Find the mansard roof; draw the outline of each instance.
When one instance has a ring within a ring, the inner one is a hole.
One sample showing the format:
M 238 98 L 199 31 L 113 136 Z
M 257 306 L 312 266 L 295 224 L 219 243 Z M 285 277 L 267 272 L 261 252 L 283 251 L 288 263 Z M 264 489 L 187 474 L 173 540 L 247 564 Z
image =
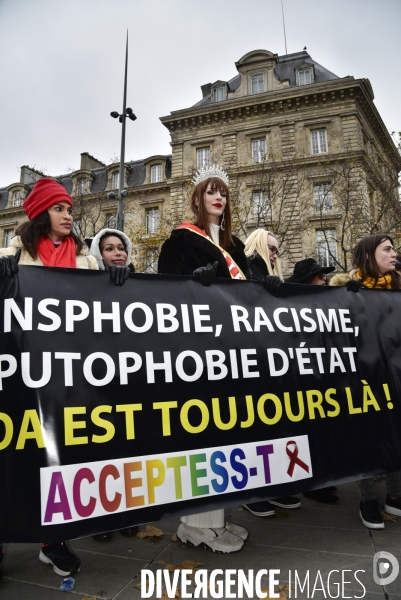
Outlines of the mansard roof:
M 246 66 L 254 66 L 263 68 L 263 63 L 274 63 L 274 75 L 278 81 L 289 81 L 289 87 L 294 87 L 297 85 L 296 78 L 296 70 L 302 65 L 310 65 L 314 70 L 314 83 L 318 83 L 330 80 L 339 79 L 339 77 L 312 59 L 307 51 L 303 51 L 281 56 L 272 53 L 266 50 L 255 50 L 244 55 L 240 60 L 235 63 L 238 70 Z M 201 86 L 205 94 L 203 98 L 193 106 L 200 106 L 212 103 L 212 98 L 211 91 L 208 85 Z M 232 92 L 237 90 L 241 83 L 242 77 L 241 72 L 227 82 L 228 92 Z

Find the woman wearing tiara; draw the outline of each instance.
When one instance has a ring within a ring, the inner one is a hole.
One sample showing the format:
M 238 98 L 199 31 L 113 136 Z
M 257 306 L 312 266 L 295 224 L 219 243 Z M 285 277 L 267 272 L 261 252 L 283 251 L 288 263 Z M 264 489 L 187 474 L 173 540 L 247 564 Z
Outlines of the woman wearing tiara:
M 194 185 L 190 200 L 191 210 L 195 216 L 194 223 L 185 222 L 173 231 L 162 247 L 158 267 L 159 273 L 164 274 L 194 275 L 199 278 L 202 284 L 208 286 L 212 283 L 216 276 L 235 279 L 246 279 L 248 272 L 247 261 L 244 251 L 244 244 L 232 234 L 231 225 L 230 199 L 227 174 L 217 166 L 215 165 L 200 170 L 193 181 Z M 245 528 L 229 523 L 225 523 L 223 509 L 182 517 L 177 533 L 181 541 L 197 546 L 201 545 L 209 550 L 228 553 L 237 551 L 241 549 L 248 534 Z
M 172 232 L 169 239 L 165 241 L 162 247 L 158 267 L 159 273 L 168 274 L 197 275 L 205 285 L 210 285 L 215 277 L 221 277 L 237 279 L 246 279 L 248 274 L 247 260 L 244 251 L 244 243 L 232 234 L 230 200 L 227 174 L 217 166 L 213 165 L 200 170 L 193 181 L 194 185 L 190 199 L 190 208 L 195 216 L 194 223 L 185 222 Z

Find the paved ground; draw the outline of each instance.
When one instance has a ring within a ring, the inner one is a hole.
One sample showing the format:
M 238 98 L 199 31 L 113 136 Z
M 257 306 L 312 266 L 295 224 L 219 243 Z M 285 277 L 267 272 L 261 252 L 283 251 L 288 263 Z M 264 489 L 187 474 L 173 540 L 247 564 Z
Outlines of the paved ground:
M 240 553 L 228 555 L 210 553 L 202 549 L 186 547 L 170 538 L 178 526 L 178 519 L 163 520 L 154 524 L 166 533 L 158 540 L 133 538 L 127 539 L 116 532 L 111 542 L 100 544 L 88 537 L 71 543 L 82 560 L 82 570 L 76 577 L 75 589 L 71 592 L 73 598 L 89 600 L 95 599 L 137 600 L 142 594 L 136 586 L 140 581 L 140 569 L 163 569 L 169 564 L 178 565 L 187 560 L 203 563 L 199 568 L 211 570 L 216 569 L 255 569 L 280 569 L 280 585 L 288 585 L 290 570 L 293 588 L 295 570 L 302 584 L 309 569 L 309 590 L 284 590 L 288 598 L 350 598 L 363 597 L 369 600 L 381 600 L 387 597 L 401 600 L 401 575 L 385 588 L 373 582 L 373 555 L 380 550 L 390 552 L 401 561 L 401 517 L 398 523 L 388 522 L 384 531 L 371 532 L 363 526 L 358 515 L 359 495 L 356 484 L 339 486 L 340 503 L 331 507 L 303 498 L 301 508 L 290 511 L 279 510 L 275 517 L 260 519 L 239 508 L 226 510 L 230 520 L 249 529 L 249 539 Z M 5 574 L 0 589 L 0 600 L 61 600 L 64 594 L 57 589 L 63 579 L 54 574 L 50 567 L 38 562 L 39 547 L 35 544 L 9 544 L 6 548 Z M 342 570 L 349 570 L 344 575 L 344 580 L 354 582 L 339 589 L 336 583 L 340 581 Z M 356 575 L 366 589 L 353 578 L 356 570 L 362 570 Z M 328 586 L 327 581 L 329 571 L 338 570 L 331 575 Z M 321 577 L 314 592 L 313 587 L 320 573 Z M 262 587 L 267 587 L 267 578 L 263 578 Z

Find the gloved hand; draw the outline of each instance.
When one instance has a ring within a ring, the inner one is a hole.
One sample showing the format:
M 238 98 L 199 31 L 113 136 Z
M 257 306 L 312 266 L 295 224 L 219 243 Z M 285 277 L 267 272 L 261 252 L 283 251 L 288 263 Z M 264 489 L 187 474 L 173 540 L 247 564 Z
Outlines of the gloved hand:
M 13 255 L 8 255 L 0 258 L 0 276 L 12 278 L 19 270 L 18 265 L 19 255 L 16 259 Z
M 219 264 L 216 260 L 213 265 L 209 265 L 204 267 L 201 267 L 193 271 L 193 276 L 198 278 L 203 286 L 209 287 L 213 283 L 216 278 L 216 275 Z
M 109 267 L 110 276 L 110 280 L 114 282 L 118 286 L 122 286 L 129 277 L 130 271 L 129 267 L 113 265 Z
M 264 285 L 267 290 L 275 290 L 279 288 L 281 286 L 282 282 L 280 278 L 281 277 L 275 276 L 267 275 L 264 281 Z
M 364 287 L 361 281 L 357 279 L 351 279 L 351 280 L 347 282 L 346 287 L 348 292 L 353 291 L 351 292 L 358 293 L 360 289 Z

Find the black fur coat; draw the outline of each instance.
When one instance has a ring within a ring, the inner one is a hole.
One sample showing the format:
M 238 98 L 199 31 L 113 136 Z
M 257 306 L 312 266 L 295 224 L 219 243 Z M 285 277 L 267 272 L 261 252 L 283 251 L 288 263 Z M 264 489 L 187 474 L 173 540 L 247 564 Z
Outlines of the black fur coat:
M 194 270 L 200 267 L 211 265 L 217 260 L 219 264 L 217 272 L 217 277 L 230 278 L 230 274 L 224 256 L 216 246 L 200 235 L 185 229 L 173 230 L 171 235 L 163 244 L 159 258 L 158 265 L 158 273 L 165 274 L 192 275 Z M 233 236 L 234 245 L 229 247 L 227 251 L 246 277 L 249 275 L 246 257 L 244 253 L 244 245 L 240 239 Z

